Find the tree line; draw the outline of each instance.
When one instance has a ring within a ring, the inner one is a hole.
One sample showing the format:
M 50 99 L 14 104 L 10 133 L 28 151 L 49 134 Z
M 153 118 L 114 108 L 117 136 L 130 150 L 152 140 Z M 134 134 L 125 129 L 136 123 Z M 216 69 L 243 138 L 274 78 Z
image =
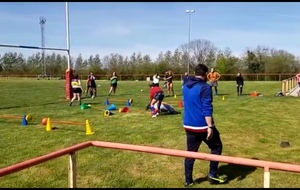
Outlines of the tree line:
M 190 72 L 193 73 L 193 69 L 197 64 L 202 63 L 214 68 L 219 72 L 223 74 L 231 74 L 239 72 L 246 73 L 276 73 L 280 74 L 297 72 L 300 68 L 300 60 L 294 54 L 282 49 L 268 48 L 265 46 L 258 46 L 254 48 L 245 48 L 244 55 L 240 57 L 235 56 L 229 48 L 221 49 L 217 48 L 211 41 L 204 39 L 197 39 L 190 42 Z M 165 52 L 161 52 L 156 59 L 152 59 L 149 55 L 140 53 L 142 52 L 134 53 L 130 56 L 123 56 L 117 53 L 112 53 L 109 55 L 104 55 L 101 59 L 100 54 L 92 55 L 85 60 L 80 53 L 77 57 L 71 57 L 71 65 L 77 73 L 86 75 L 87 71 L 92 71 L 97 75 L 104 75 L 111 74 L 114 70 L 119 74 L 125 75 L 146 74 L 163 73 L 168 70 L 172 70 L 176 74 L 181 74 L 187 71 L 188 55 L 188 43 L 181 45 L 173 51 L 169 50 Z M 47 54 L 37 53 L 27 57 L 20 53 L 12 52 L 8 52 L 0 56 L 0 74 L 27 75 L 38 75 L 43 74 L 44 68 L 43 66 L 45 62 L 46 74 L 52 76 L 59 76 L 64 75 L 68 63 L 66 55 L 62 55 L 58 53 Z

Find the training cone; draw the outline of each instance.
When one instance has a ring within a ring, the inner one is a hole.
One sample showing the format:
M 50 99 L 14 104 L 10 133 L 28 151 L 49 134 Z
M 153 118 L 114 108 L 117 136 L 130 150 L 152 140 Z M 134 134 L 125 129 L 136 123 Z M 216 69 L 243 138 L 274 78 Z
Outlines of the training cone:
M 52 129 L 51 123 L 50 122 L 50 118 L 47 118 L 46 131 L 51 131 Z
M 225 100 L 225 96 L 222 96 L 222 100 Z
M 26 116 L 25 114 L 22 118 L 21 124 L 24 126 L 28 125 L 26 118 Z
M 112 104 L 105 110 L 112 111 L 117 109 L 115 105 L 113 104 Z
M 181 99 L 178 103 L 178 107 L 180 108 L 183 108 L 183 101 Z
M 123 107 L 125 108 L 120 108 L 119 111 L 121 113 L 128 113 L 129 112 L 129 108 L 127 107 Z
M 174 98 L 177 98 L 177 95 L 175 93 Z
M 96 132 L 93 132 L 90 125 L 88 120 L 86 120 L 86 135 L 91 135 L 95 133 Z
M 26 121 L 28 122 L 32 121 L 33 117 L 33 116 L 29 114 L 30 115 L 26 115 Z
M 108 110 L 105 110 L 103 114 L 103 115 L 107 117 L 108 116 L 113 115 L 113 113 Z M 120 110 L 119 109 L 119 111 L 120 111 Z
M 131 105 L 130 100 L 127 100 L 126 105 L 126 106 L 130 106 Z
M 109 105 L 109 101 L 107 97 L 104 103 L 106 104 L 104 105 Z
M 252 97 L 257 97 L 258 96 L 258 92 L 255 91 L 250 94 Z
M 80 106 L 80 107 L 82 110 L 91 108 L 91 105 L 84 103 L 83 102 Z

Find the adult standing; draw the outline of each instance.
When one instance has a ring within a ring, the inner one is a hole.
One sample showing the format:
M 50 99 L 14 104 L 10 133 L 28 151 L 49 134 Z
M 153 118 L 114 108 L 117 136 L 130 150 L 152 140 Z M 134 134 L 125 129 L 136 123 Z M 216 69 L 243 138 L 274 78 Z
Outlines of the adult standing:
M 216 127 L 214 121 L 213 116 L 212 93 L 211 86 L 207 82 L 207 77 L 208 67 L 203 64 L 198 64 L 195 69 L 195 77 L 189 77 L 187 81 L 183 87 L 184 105 L 184 109 L 183 126 L 185 130 L 186 134 L 187 151 L 198 152 L 201 142 L 203 141 L 207 144 L 211 151 L 211 154 L 221 155 L 222 151 L 222 143 L 219 132 Z M 195 159 L 193 158 L 185 158 L 184 162 L 185 180 L 185 186 L 190 186 L 194 185 L 193 174 L 193 170 Z M 208 179 L 211 184 L 216 184 L 225 183 L 227 179 L 218 178 L 217 171 L 219 162 L 211 161 L 209 169 Z
M 240 72 L 238 74 L 237 72 L 236 81 L 237 94 L 238 96 L 242 95 L 243 88 L 244 84 L 244 79 Z
M 214 70 L 214 68 L 211 68 L 211 70 L 209 74 L 208 73 L 207 77 L 210 82 L 211 87 L 214 87 L 215 93 L 215 95 L 218 95 L 218 81 L 221 76 L 219 73 Z

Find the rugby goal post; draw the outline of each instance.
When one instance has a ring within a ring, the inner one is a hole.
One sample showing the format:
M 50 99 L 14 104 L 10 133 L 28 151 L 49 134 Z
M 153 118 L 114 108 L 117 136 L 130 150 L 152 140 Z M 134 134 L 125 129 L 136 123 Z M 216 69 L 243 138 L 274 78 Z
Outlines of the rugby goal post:
M 69 7 L 68 2 L 65 3 L 66 11 L 66 43 L 67 47 L 66 49 L 60 48 L 41 47 L 33 46 L 18 45 L 14 45 L 0 44 L 0 47 L 7 48 L 14 48 L 33 49 L 50 50 L 59 51 L 63 51 L 67 52 L 67 65 L 68 63 L 67 69 L 65 73 L 65 87 L 66 99 L 68 100 L 72 99 L 73 94 L 71 88 L 71 81 L 73 73 L 72 69 L 71 68 L 71 63 L 70 48 L 70 44 L 69 25 Z

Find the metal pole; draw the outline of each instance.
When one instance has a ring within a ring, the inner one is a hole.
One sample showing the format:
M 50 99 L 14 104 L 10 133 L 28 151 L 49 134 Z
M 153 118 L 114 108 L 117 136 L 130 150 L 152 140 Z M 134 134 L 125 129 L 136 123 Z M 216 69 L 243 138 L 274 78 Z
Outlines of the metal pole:
M 188 31 L 189 29 L 188 40 L 188 59 L 187 72 L 189 75 L 190 60 L 190 43 L 191 29 L 191 12 L 187 13 L 189 14 L 189 27 Z
M 44 48 L 45 46 L 45 36 L 44 31 L 45 33 L 45 28 L 46 18 L 44 17 L 40 17 L 41 33 L 41 47 Z M 42 72 L 41 74 L 45 77 L 47 77 L 46 70 L 45 54 L 45 50 L 43 48 L 42 51 L 42 62 L 44 62 L 40 65 L 42 65 L 41 69 L 42 67 Z
M 66 40 L 67 46 L 68 58 L 67 56 L 68 60 L 67 58 L 68 64 L 68 70 L 72 69 L 71 68 L 71 63 L 69 62 L 71 62 L 70 58 L 71 60 L 70 51 L 70 43 L 69 28 L 69 6 L 67 1 L 66 4 Z
M 190 67 L 190 45 L 191 29 L 191 14 L 196 12 L 194 11 L 196 10 L 186 10 L 186 13 L 190 14 L 189 15 L 189 19 L 188 17 L 189 21 L 189 25 L 188 28 L 189 26 L 188 33 L 188 61 L 187 68 L 187 72 L 189 75 Z

